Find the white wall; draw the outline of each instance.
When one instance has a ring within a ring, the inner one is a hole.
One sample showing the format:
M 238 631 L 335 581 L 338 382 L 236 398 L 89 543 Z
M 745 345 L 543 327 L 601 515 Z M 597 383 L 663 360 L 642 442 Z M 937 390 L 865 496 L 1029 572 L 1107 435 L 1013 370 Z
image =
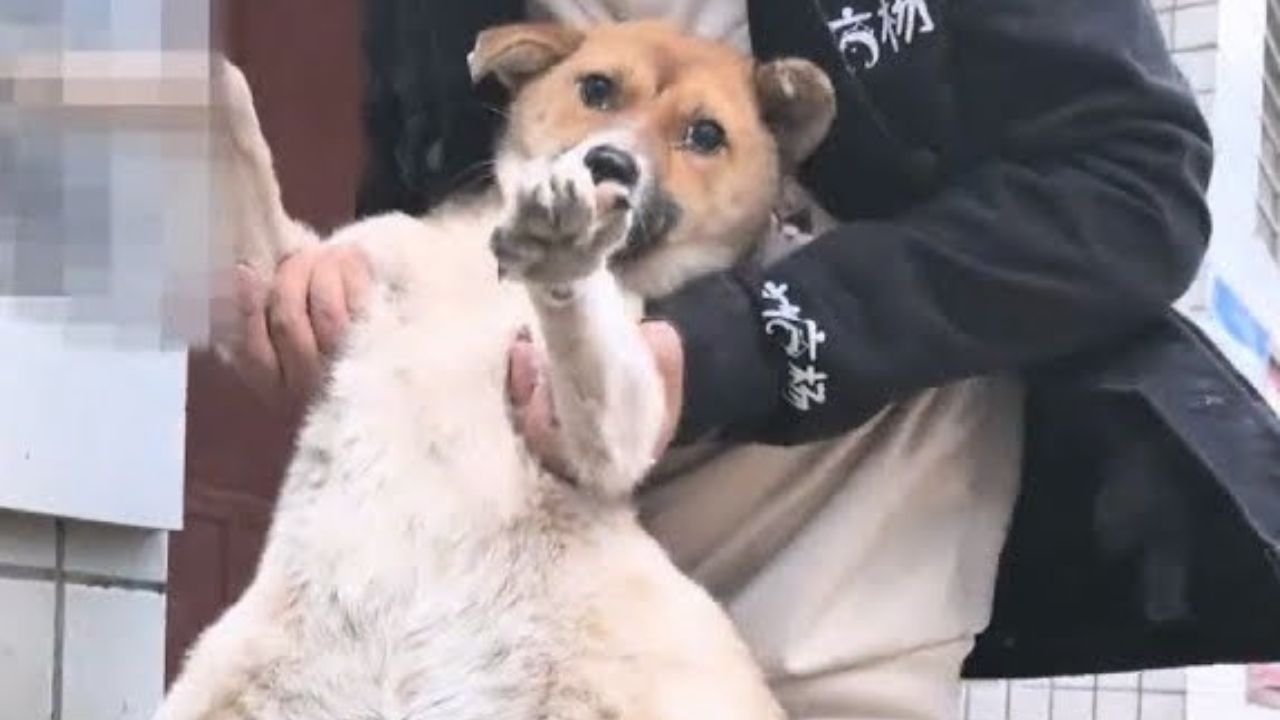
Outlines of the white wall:
M 186 371 L 184 347 L 169 338 L 200 336 L 206 316 L 209 184 L 207 167 L 207 3 L 175 0 L 6 0 L 0 7 L 0 80 L 8 89 L 0 111 L 0 275 L 0 508 L 143 527 L 177 529 L 181 523 Z
M 16 302 L 0 303 L 0 399 L 0 508 L 150 528 L 176 529 L 181 526 L 185 421 L 186 354 L 183 350 L 140 347 L 113 335 L 111 328 L 99 329 L 96 338 L 93 327 L 74 327 L 52 318 L 42 321 L 24 318 L 13 312 Z
M 1246 673 L 1239 666 L 1213 666 L 1189 669 L 1188 676 L 1187 720 L 1280 720 L 1280 710 L 1265 708 L 1250 704 L 1246 701 Z
M 1280 352 L 1280 267 L 1257 232 L 1260 176 L 1259 161 L 1262 145 L 1264 69 L 1268 0 L 1232 0 L 1223 3 L 1180 0 L 1157 0 L 1157 5 L 1172 5 L 1162 12 L 1171 14 L 1175 55 L 1193 83 L 1209 100 L 1205 107 L 1215 138 L 1215 168 L 1208 196 L 1215 226 L 1202 275 L 1182 306 L 1203 327 L 1244 374 L 1280 409 L 1280 393 L 1267 381 L 1266 358 L 1253 353 L 1227 333 L 1210 300 L 1215 280 L 1221 279 L 1240 300 L 1254 320 L 1269 331 L 1276 354 Z M 1204 24 L 1202 29 L 1182 33 L 1198 43 L 1188 48 L 1178 45 L 1179 29 L 1194 21 Z M 1216 36 L 1216 40 L 1208 46 L 1201 40 Z

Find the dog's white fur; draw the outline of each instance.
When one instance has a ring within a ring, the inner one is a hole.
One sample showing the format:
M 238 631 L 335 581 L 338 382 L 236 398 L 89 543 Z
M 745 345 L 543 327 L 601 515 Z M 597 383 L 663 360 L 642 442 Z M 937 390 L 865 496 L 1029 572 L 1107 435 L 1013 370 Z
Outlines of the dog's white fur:
M 455 201 L 422 220 L 392 213 L 340 229 L 328 242 L 357 244 L 370 259 L 376 284 L 301 431 L 256 577 L 241 598 L 199 638 L 156 720 L 445 719 L 451 720 L 774 719 L 782 713 L 727 617 L 704 591 L 679 573 L 634 517 L 628 495 L 649 466 L 664 412 L 658 378 L 618 283 L 600 261 L 617 243 L 626 221 L 597 210 L 580 162 L 556 164 L 501 180 L 503 195 Z M 268 276 L 279 258 L 318 239 L 286 215 L 246 82 L 227 64 L 214 85 L 223 99 L 224 175 L 238 257 Z M 507 349 L 518 331 L 535 320 L 550 360 L 550 382 L 577 485 L 544 471 L 512 428 L 505 391 Z M 495 227 L 522 221 L 521 203 L 549 207 L 559 202 L 580 215 L 564 243 L 526 252 L 513 266 L 521 282 L 501 282 L 489 241 Z M 575 255 L 593 268 L 569 279 L 538 280 L 538 262 Z

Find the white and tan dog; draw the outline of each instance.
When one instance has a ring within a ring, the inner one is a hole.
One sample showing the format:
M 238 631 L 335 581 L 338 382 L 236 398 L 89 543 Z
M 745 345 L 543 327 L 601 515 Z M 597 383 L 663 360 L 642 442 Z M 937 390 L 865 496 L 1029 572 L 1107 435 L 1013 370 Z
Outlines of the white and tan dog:
M 665 408 L 657 378 L 628 299 L 667 293 L 695 276 L 737 262 L 767 234 L 782 175 L 816 146 L 835 114 L 831 86 L 822 71 L 802 60 L 756 63 L 724 46 L 684 36 L 663 24 L 634 23 L 578 30 L 552 25 L 512 25 L 483 32 L 471 60 L 473 77 L 495 76 L 514 91 L 508 125 L 496 155 L 497 192 L 453 201 L 421 219 L 387 214 L 340 229 L 328 242 L 358 244 L 371 259 L 376 285 L 300 434 L 257 574 L 243 596 L 199 639 L 156 717 L 160 720 L 676 720 L 763 720 L 782 716 L 759 670 L 719 606 L 676 568 L 637 522 L 628 497 L 649 468 Z M 228 66 L 217 86 L 226 97 L 224 170 L 239 258 L 268 274 L 280 257 L 317 238 L 286 215 L 244 78 Z M 549 359 L 549 377 L 573 482 L 541 468 L 514 431 L 505 391 L 507 349 L 520 328 L 534 323 Z

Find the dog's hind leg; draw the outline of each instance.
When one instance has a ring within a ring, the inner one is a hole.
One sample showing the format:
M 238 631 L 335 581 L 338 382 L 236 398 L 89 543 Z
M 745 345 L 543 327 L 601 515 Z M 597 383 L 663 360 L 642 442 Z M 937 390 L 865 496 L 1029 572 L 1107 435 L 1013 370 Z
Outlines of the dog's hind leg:
M 268 278 L 280 259 L 318 240 L 316 232 L 290 217 L 284 208 L 270 149 L 264 137 L 255 111 L 252 93 L 241 71 L 229 61 L 220 59 L 213 66 L 211 76 L 212 123 L 211 128 L 218 229 L 217 237 L 223 247 L 232 248 L 236 262 L 248 265 Z
M 261 278 L 271 279 L 281 258 L 318 241 L 317 233 L 288 215 L 283 205 L 270 150 L 260 128 L 251 91 L 241 71 L 226 59 L 216 58 L 210 74 L 210 150 L 212 189 L 212 245 L 210 252 L 218 293 L 213 305 L 211 345 L 225 359 L 232 357 L 232 348 L 241 334 L 241 315 L 235 310 L 234 266 L 247 266 Z
M 260 575 L 238 600 L 197 639 L 184 661 L 181 671 L 152 720 L 269 720 L 254 707 L 251 689 L 267 681 L 271 667 L 281 661 L 288 648 L 287 598 L 284 588 Z

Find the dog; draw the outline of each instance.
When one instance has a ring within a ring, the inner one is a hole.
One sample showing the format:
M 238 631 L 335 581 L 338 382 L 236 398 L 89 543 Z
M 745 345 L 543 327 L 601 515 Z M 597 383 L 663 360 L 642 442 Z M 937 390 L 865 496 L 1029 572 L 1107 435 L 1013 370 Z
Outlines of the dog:
M 773 720 L 784 717 L 760 670 L 720 606 L 675 567 L 637 520 L 629 497 L 652 464 L 665 410 L 658 375 L 638 330 L 637 300 L 661 295 L 749 256 L 769 233 L 782 182 L 821 141 L 835 115 L 834 93 L 826 74 L 804 59 L 756 62 L 720 44 L 687 36 L 658 21 L 574 28 L 551 24 L 510 24 L 481 32 L 469 60 L 473 81 L 494 77 L 511 91 L 507 122 L 495 154 L 495 189 L 454 198 L 422 218 L 387 213 L 339 229 L 327 242 L 356 244 L 369 258 L 376 282 L 300 431 L 256 575 L 244 593 L 195 643 L 155 720 L 470 720 L 684 720 L 689 717 Z M 229 195 L 226 213 L 237 259 L 268 276 L 280 258 L 319 239 L 286 213 L 244 77 L 227 63 L 218 74 L 220 175 Z M 549 381 L 568 467 L 560 474 L 542 467 L 514 429 L 506 393 L 507 349 L 529 325 L 548 358 Z

